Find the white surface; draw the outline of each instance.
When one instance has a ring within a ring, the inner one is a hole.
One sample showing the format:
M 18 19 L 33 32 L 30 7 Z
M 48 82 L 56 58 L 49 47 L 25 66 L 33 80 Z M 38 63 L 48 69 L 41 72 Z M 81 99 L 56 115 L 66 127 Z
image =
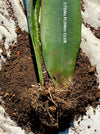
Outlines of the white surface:
M 7 10 L 7 6 L 6 1 L 2 0 L 0 0 L 0 40 L 3 45 L 3 41 L 2 38 L 5 37 L 6 38 L 5 41 L 4 46 L 6 50 L 7 54 L 7 56 L 10 56 L 9 47 L 11 44 L 12 46 L 15 42 L 16 44 L 17 38 L 17 34 L 15 32 L 16 27 L 15 24 L 14 20 L 11 18 Z M 14 40 L 13 44 L 12 43 L 13 39 Z
M 99 26 L 100 28 L 100 0 L 83 0 L 84 2 L 84 7 L 85 11 L 83 12 L 82 10 L 82 16 L 85 22 L 89 24 L 97 29 L 98 29 Z
M 22 4 L 22 0 L 8 0 L 11 2 L 14 12 L 14 16 L 15 15 L 18 21 L 18 23 L 20 27 L 22 30 L 22 31 L 26 30 L 24 31 L 28 31 L 27 26 L 27 22 L 24 12 L 23 14 L 23 10 L 20 4 L 20 1 L 21 1 Z
M 78 121 L 74 121 L 74 126 L 70 127 L 68 132 L 70 133 L 68 134 L 100 134 L 100 104 L 96 109 L 95 111 L 97 112 L 94 112 L 92 107 L 88 107 L 87 110 L 87 112 L 85 116 L 84 116 L 82 120 L 81 121 L 81 116 Z

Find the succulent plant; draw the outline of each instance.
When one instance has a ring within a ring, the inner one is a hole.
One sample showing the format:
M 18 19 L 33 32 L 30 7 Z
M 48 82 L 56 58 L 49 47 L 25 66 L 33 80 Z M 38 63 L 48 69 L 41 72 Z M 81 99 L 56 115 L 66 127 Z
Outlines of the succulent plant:
M 40 43 L 41 41 L 42 48 L 42 52 L 45 66 L 49 74 L 52 79 L 57 85 L 62 84 L 72 78 L 74 71 L 78 53 L 81 40 L 81 21 L 82 23 L 81 14 L 81 0 L 31 0 L 26 0 L 27 14 L 28 22 L 32 40 L 34 48 L 37 64 L 40 80 L 41 83 L 44 84 L 43 77 L 41 61 L 41 54 Z M 40 19 L 40 24 L 39 21 L 39 17 Z M 39 27 L 39 23 L 40 25 L 40 30 Z

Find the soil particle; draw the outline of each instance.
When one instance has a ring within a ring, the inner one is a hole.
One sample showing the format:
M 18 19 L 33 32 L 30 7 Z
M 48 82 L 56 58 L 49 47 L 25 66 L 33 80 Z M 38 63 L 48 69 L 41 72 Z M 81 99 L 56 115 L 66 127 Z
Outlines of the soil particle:
M 99 29 L 96 29 L 89 24 L 84 22 L 83 23 L 87 28 L 91 28 L 90 29 L 96 38 L 100 39 L 100 27 L 97 28 Z
M 88 125 L 88 129 L 92 127 Z
M 16 17 L 14 16 L 14 12 L 10 1 L 8 0 L 6 2 L 7 6 L 7 10 L 10 16 L 15 22 L 16 26 L 18 26 L 18 22 Z
M 84 6 L 84 2 L 85 1 L 81 0 L 81 10 L 84 12 L 85 11 Z
M 100 39 L 100 28 L 99 26 L 97 30 L 93 27 L 90 26 L 90 30 L 93 32 L 96 37 Z

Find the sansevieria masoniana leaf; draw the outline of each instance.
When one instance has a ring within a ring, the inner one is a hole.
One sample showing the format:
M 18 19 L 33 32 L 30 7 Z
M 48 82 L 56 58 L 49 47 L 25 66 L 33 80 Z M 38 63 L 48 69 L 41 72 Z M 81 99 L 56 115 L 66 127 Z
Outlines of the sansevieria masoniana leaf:
M 31 36 L 34 49 L 35 53 L 36 59 L 38 70 L 40 81 L 42 84 L 42 86 L 44 82 L 43 79 L 42 70 L 41 59 L 40 48 L 39 33 L 39 16 L 40 4 L 40 0 L 26 0 L 27 15 L 29 27 Z
M 81 21 L 82 23 L 81 14 L 81 0 L 42 0 L 41 9 L 41 38 L 43 55 L 45 64 L 49 74 L 50 74 L 51 78 L 55 78 L 58 84 L 59 83 L 63 83 L 63 81 L 67 81 L 68 79 L 72 77 L 74 70 L 77 57 L 79 49 L 79 47 L 81 39 Z

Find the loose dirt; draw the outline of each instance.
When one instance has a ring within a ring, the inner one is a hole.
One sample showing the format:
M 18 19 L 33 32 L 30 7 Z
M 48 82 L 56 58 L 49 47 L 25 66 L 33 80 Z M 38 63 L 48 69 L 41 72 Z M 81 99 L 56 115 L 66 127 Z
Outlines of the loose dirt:
M 100 96 L 100 90 L 98 89 L 98 85 L 96 75 L 95 77 L 96 72 L 95 67 L 92 67 L 87 56 L 83 53 L 81 49 L 80 49 L 73 78 L 71 82 L 70 81 L 68 85 L 67 83 L 62 87 L 58 88 L 60 87 L 55 88 L 50 79 L 49 82 L 48 81 L 46 87 L 41 87 L 38 82 L 39 82 L 37 71 L 36 63 L 32 45 L 31 40 L 27 33 L 21 31 L 19 27 L 16 32 L 19 35 L 17 44 L 16 44 L 10 48 L 12 53 L 10 58 L 7 58 L 7 61 L 0 72 L 0 85 L 1 87 L 0 92 L 0 96 L 3 96 L 3 99 L 5 103 L 4 106 L 6 110 L 6 111 L 13 120 L 18 123 L 18 125 L 27 130 L 28 131 L 32 131 L 36 134 L 41 131 L 42 134 L 48 133 L 48 129 L 51 134 L 56 134 L 57 131 L 62 130 L 63 130 L 70 125 L 68 124 L 73 120 L 75 116 L 79 117 L 80 115 L 84 115 L 86 111 L 86 107 L 89 105 L 96 107 L 98 103 L 98 99 Z M 6 56 L 6 53 L 3 54 Z

